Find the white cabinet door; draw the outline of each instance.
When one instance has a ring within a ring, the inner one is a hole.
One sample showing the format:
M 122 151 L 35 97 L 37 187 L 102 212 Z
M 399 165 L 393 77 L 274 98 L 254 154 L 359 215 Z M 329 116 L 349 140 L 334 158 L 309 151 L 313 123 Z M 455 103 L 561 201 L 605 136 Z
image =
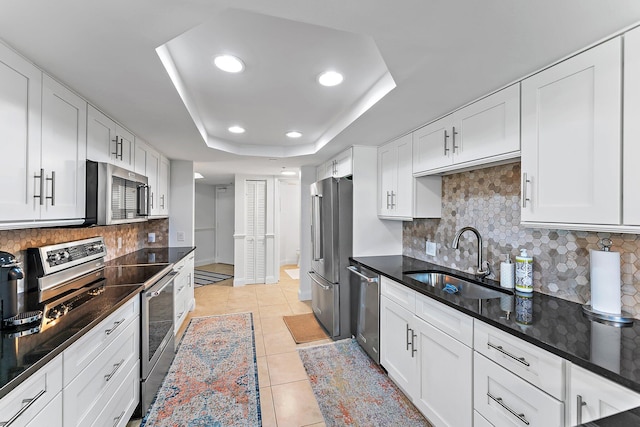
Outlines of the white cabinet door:
M 349 176 L 353 174 L 353 152 L 351 147 L 335 157 L 334 171 L 333 176 L 336 177 L 344 177 Z
M 413 161 L 413 173 L 418 174 L 427 171 L 451 165 L 453 161 L 452 150 L 451 132 L 452 126 L 452 116 L 450 115 L 424 126 L 413 133 L 414 142 Z
M 107 162 L 130 170 L 134 170 L 135 152 L 135 138 L 133 134 L 116 123 L 116 122 L 94 107 L 89 104 L 88 109 L 87 132 L 87 157 L 91 160 L 99 162 Z
M 575 365 L 570 366 L 570 378 L 569 395 L 567 404 L 569 415 L 570 425 L 573 426 L 588 422 L 640 406 L 640 394 L 619 385 Z
M 146 175 L 148 179 L 148 184 L 150 188 L 150 210 L 151 216 L 156 216 L 160 214 L 160 192 L 158 186 L 159 182 L 158 181 L 160 166 L 160 154 L 151 148 L 147 150 L 146 157 Z
M 112 158 L 115 154 L 116 125 L 113 120 L 91 105 L 88 105 L 87 122 L 87 158 L 93 161 L 110 163 Z
M 134 169 L 133 169 L 136 174 L 140 174 L 148 177 L 147 174 L 147 153 L 149 150 L 149 146 L 143 141 L 138 138 L 136 140 L 134 155 Z
M 640 170 L 637 166 L 637 159 L 640 159 L 640 122 L 638 118 L 640 114 L 640 28 L 636 28 L 624 34 L 624 86 L 623 155 L 623 225 L 640 225 L 640 193 L 638 189 L 640 185 Z
M 0 221 L 14 221 L 33 220 L 39 218 L 40 212 L 39 200 L 33 197 L 39 195 L 40 156 L 41 144 L 41 96 L 42 74 L 36 67 L 0 43 L 0 141 L 12 150 L 6 157 L 0 170 L 0 179 L 9 191 L 5 191 L 0 199 Z
M 161 216 L 168 216 L 169 212 L 169 194 L 170 172 L 170 160 L 163 156 L 161 156 L 160 159 L 158 177 L 158 182 L 159 198 L 158 202 L 159 206 L 158 214 Z
M 621 140 L 621 41 L 618 37 L 573 57 L 522 81 L 522 183 L 523 205 L 521 216 L 523 223 L 532 222 L 586 224 L 620 224 L 621 220 Z
M 451 132 L 452 136 L 451 148 L 453 153 L 453 161 L 457 164 L 467 162 L 477 161 L 491 157 L 514 153 L 515 157 L 520 150 L 520 87 L 518 83 L 493 94 L 457 111 L 453 115 L 454 127 Z
M 397 159 L 396 166 L 395 191 L 393 201 L 394 215 L 403 218 L 412 219 L 414 215 L 414 180 L 412 172 L 412 152 L 413 148 L 412 135 L 409 134 L 397 140 L 396 145 Z
M 389 375 L 408 396 L 416 396 L 419 383 L 417 378 L 418 372 L 418 359 L 414 351 L 416 343 L 415 339 L 417 335 L 412 328 L 413 314 L 382 295 L 380 307 L 380 363 L 387 371 Z
M 41 212 L 41 219 L 66 219 L 83 218 L 85 214 L 86 148 L 87 102 L 48 76 L 43 75 L 42 104 L 42 158 L 41 163 L 45 176 L 45 183 L 44 187 L 45 199 Z
M 44 426 L 51 427 L 63 427 L 63 412 L 62 393 L 58 393 L 49 404 L 32 419 L 26 424 L 22 424 L 26 427 L 40 427 Z
M 419 360 L 419 387 L 418 394 L 413 397 L 413 401 L 418 408 L 434 425 L 455 427 L 460 426 L 472 426 L 473 404 L 472 370 L 473 350 L 430 324 L 416 317 L 413 322 L 417 335 L 417 351 L 416 356 Z
M 395 195 L 396 187 L 397 161 L 397 151 L 394 144 L 392 143 L 379 147 L 378 152 L 379 188 L 378 196 L 379 200 L 379 205 L 378 214 L 381 216 L 390 216 L 393 212 L 393 199 Z

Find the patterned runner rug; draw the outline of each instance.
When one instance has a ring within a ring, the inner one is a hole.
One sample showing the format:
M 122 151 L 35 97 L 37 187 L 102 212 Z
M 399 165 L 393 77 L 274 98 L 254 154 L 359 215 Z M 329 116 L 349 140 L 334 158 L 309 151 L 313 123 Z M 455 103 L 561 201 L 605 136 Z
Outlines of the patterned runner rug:
M 326 426 L 343 426 L 347 425 L 362 426 L 432 426 L 379 367 L 364 352 L 355 340 L 348 339 L 329 344 L 297 349 L 310 379 L 311 385 L 323 415 Z
M 247 313 L 193 318 L 184 334 L 171 367 L 149 411 L 141 423 L 141 427 L 196 426 L 226 427 L 231 426 L 262 426 L 259 399 L 259 389 L 252 313 Z

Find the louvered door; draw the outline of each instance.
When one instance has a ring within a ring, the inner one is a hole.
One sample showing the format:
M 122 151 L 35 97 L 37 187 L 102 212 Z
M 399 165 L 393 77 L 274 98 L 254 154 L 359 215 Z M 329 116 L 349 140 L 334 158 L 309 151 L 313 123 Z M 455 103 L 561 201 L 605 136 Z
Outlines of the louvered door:
M 245 202 L 246 210 L 246 252 L 245 256 L 246 264 L 246 271 L 245 276 L 248 283 L 265 283 L 266 271 L 266 256 L 265 252 L 266 244 L 266 181 L 262 180 L 248 180 L 246 183 L 246 198 Z

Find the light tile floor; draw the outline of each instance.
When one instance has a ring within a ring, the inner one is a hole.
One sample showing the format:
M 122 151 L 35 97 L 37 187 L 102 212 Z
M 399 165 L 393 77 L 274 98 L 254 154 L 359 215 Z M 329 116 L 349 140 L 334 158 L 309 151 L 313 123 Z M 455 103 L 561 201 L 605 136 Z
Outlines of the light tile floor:
M 312 391 L 310 383 L 296 349 L 303 346 L 314 345 L 331 342 L 330 339 L 299 345 L 295 343 L 282 319 L 283 315 L 299 314 L 311 312 L 310 301 L 300 302 L 297 294 L 300 280 L 291 279 L 284 270 L 296 266 L 282 266 L 280 273 L 280 280 L 277 284 L 265 285 L 248 285 L 241 287 L 233 287 L 223 282 L 213 285 L 207 285 L 195 289 L 196 307 L 189 317 L 199 317 L 220 314 L 243 312 L 253 312 L 263 426 L 292 427 L 310 426 L 315 427 L 325 426 L 322 415 Z M 188 319 L 179 333 L 181 336 L 188 323 Z

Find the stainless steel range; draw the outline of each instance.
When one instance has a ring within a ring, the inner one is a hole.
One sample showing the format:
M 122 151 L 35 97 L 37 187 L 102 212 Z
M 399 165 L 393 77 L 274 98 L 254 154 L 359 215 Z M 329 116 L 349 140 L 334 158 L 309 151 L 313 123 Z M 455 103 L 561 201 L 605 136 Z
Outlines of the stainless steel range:
M 141 362 L 141 409 L 143 415 L 150 405 L 162 381 L 168 370 L 174 354 L 173 315 L 173 283 L 175 274 L 169 263 L 141 266 L 105 266 L 104 258 L 107 251 L 102 236 L 88 239 L 29 249 L 27 253 L 27 307 L 43 307 L 45 321 L 42 326 L 66 314 L 82 301 L 100 294 L 106 286 L 113 287 L 136 284 L 145 285 L 141 295 L 141 334 L 140 352 Z

